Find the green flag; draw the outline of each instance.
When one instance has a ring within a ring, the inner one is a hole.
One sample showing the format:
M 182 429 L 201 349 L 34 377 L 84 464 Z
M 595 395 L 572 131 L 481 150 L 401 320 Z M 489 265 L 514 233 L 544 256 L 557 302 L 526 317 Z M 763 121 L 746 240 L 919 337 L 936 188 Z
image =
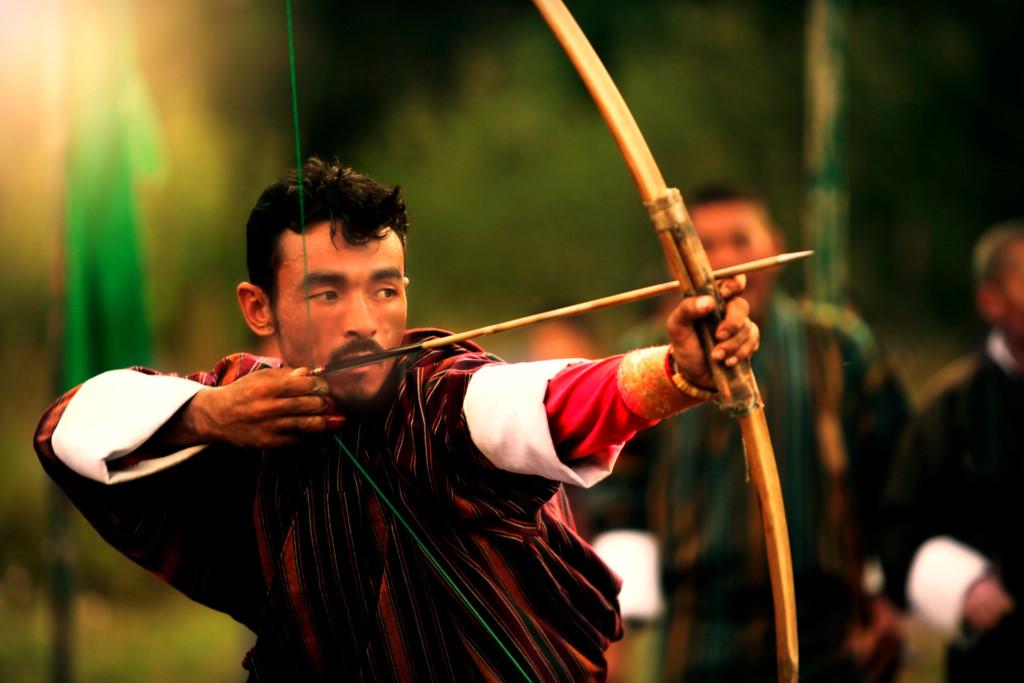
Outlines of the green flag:
M 140 175 L 156 169 L 157 157 L 155 117 L 135 55 L 128 3 L 118 0 L 99 3 L 70 0 L 65 3 L 66 85 L 67 146 L 65 164 L 65 234 L 62 243 L 63 278 L 63 327 L 60 370 L 55 379 L 62 391 L 104 370 L 149 362 L 151 349 L 139 232 L 139 214 L 136 182 Z M 59 683 L 72 681 L 72 538 L 67 500 L 54 488 L 50 509 L 49 532 L 49 584 L 54 621 L 51 681 Z
M 70 3 L 74 29 L 70 34 L 69 94 L 69 130 L 66 173 L 65 301 L 61 382 L 64 389 L 106 369 L 149 363 L 151 348 L 144 281 L 144 262 L 140 250 L 137 179 L 157 166 L 156 124 L 153 110 L 135 54 L 129 5 L 124 0 L 101 3 Z

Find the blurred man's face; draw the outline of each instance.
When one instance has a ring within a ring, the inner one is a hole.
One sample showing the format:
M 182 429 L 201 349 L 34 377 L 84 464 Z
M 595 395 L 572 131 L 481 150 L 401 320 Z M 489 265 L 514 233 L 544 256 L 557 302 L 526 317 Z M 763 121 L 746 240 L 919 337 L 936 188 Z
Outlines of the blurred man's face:
M 775 255 L 781 252 L 781 241 L 769 224 L 763 208 L 755 203 L 742 200 L 730 200 L 703 205 L 691 211 L 691 217 L 709 258 L 712 268 L 717 269 L 737 265 L 742 263 Z M 748 284 L 744 295 L 751 304 L 751 316 L 756 319 L 762 319 L 773 288 L 775 273 L 773 269 L 748 274 Z
M 277 273 L 277 297 L 274 307 L 276 334 L 282 358 L 292 367 L 322 366 L 329 361 L 399 346 L 405 331 L 407 310 L 404 248 L 398 235 L 389 231 L 384 239 L 357 246 L 347 244 L 339 229 L 332 240 L 329 223 L 323 222 L 306 229 L 308 275 L 304 274 L 302 236 L 289 231 L 284 232 L 277 243 L 280 263 Z M 365 406 L 378 396 L 387 381 L 394 359 L 328 375 L 332 396 L 343 409 Z M 310 323 L 307 319 L 307 292 Z
M 1003 331 L 1011 348 L 1017 353 L 1024 352 L 1024 240 L 1016 240 L 1007 247 L 1006 260 L 1006 270 L 997 281 L 983 283 L 978 289 L 978 308 L 983 318 Z
M 577 322 L 570 319 L 553 321 L 532 328 L 526 342 L 528 360 L 535 360 L 571 358 L 593 359 L 601 356 L 596 339 L 592 333 Z

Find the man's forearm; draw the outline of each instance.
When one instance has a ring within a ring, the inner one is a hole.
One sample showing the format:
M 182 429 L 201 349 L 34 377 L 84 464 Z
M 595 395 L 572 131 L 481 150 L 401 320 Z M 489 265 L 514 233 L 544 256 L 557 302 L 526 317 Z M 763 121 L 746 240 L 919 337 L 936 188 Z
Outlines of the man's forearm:
M 216 428 L 216 420 L 212 417 L 211 403 L 217 388 L 207 388 L 199 391 L 187 402 L 145 443 L 139 449 L 139 453 L 153 457 L 193 446 L 209 444 L 219 440 Z
M 581 457 L 629 439 L 638 431 L 652 426 L 663 418 L 700 403 L 700 399 L 682 392 L 672 383 L 667 362 L 667 346 L 635 351 L 629 354 L 571 366 L 550 381 L 545 401 L 553 440 L 567 459 Z

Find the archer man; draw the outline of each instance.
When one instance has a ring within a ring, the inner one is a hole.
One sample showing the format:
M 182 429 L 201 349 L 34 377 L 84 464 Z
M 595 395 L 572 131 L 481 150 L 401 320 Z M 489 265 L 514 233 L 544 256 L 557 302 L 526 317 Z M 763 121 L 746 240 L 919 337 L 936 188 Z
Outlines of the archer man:
M 407 330 L 405 243 L 408 221 L 400 192 L 342 166 L 312 158 L 302 167 L 303 206 L 295 173 L 265 189 L 246 224 L 249 280 L 236 288 L 244 320 L 256 335 L 277 341 L 281 360 L 238 353 L 186 378 L 139 368 L 106 372 L 69 391 L 44 413 L 34 440 L 43 466 L 108 543 L 194 600 L 232 616 L 258 635 L 243 663 L 251 680 L 599 680 L 605 677 L 604 649 L 622 633 L 616 597 L 620 582 L 576 533 L 562 503 L 562 483 L 590 486 L 608 475 L 624 442 L 661 419 L 699 403 L 713 384 L 692 323 L 713 310 L 711 296 L 684 298 L 666 322 L 669 344 L 595 361 L 563 360 L 508 365 L 470 342 L 320 377 L 310 367 L 442 335 L 440 330 Z M 728 303 L 711 358 L 730 366 L 751 356 L 759 343 L 738 278 L 720 283 Z

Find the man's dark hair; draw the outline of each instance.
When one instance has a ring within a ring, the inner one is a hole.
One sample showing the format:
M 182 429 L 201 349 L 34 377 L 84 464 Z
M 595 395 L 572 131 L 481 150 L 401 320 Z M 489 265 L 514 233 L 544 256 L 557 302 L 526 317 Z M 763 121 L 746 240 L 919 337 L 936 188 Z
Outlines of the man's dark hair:
M 326 221 L 330 222 L 332 239 L 339 229 L 346 243 L 357 246 L 385 238 L 389 230 L 396 232 L 404 247 L 408 228 L 408 217 L 399 186 L 388 187 L 341 164 L 337 159 L 327 162 L 315 156 L 304 162 L 302 170 L 304 213 L 306 226 Z M 297 173 L 291 170 L 263 191 L 251 212 L 246 227 L 246 246 L 249 281 L 263 289 L 274 300 L 276 293 L 276 273 L 279 265 L 278 240 L 285 229 L 301 234 Z
M 1019 219 L 1002 222 L 991 227 L 980 237 L 975 246 L 972 258 L 975 283 L 979 285 L 985 282 L 998 282 L 1005 274 L 1012 264 L 1013 251 L 1008 247 L 1017 242 L 1024 242 L 1024 220 Z
M 704 206 L 717 203 L 741 201 L 751 203 L 759 206 L 767 213 L 767 206 L 762 196 L 753 189 L 740 185 L 721 182 L 702 185 L 689 192 L 685 197 L 686 206 L 691 210 Z

